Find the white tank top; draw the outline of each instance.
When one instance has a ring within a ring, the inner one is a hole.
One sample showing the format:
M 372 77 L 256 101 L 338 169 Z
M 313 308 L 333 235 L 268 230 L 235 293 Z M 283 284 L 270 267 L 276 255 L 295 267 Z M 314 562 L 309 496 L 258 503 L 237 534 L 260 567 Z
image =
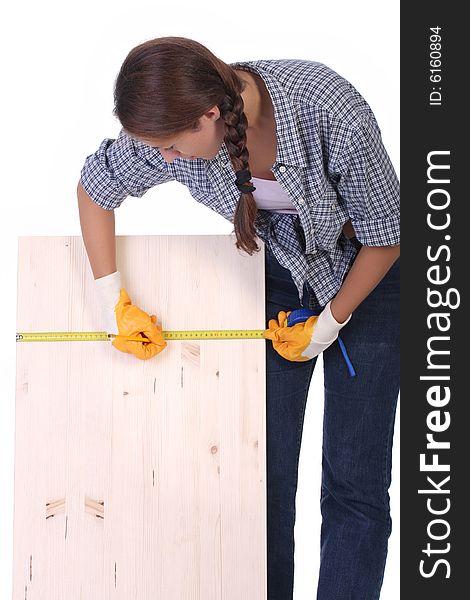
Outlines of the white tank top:
M 298 212 L 291 202 L 290 198 L 283 188 L 277 180 L 270 180 L 252 177 L 251 180 L 256 188 L 253 194 L 258 209 L 262 209 L 282 213 L 298 214 Z

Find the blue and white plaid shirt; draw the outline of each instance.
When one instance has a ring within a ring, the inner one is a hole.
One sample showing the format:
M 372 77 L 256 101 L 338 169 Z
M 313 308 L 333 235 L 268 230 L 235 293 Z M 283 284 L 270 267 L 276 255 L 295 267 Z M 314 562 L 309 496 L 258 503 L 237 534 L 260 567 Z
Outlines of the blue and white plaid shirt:
M 381 133 L 371 108 L 355 88 L 345 79 L 322 63 L 298 59 L 271 60 L 230 63 L 233 68 L 254 72 L 261 76 L 271 96 L 276 121 L 277 155 L 271 170 L 277 180 L 287 191 L 298 214 L 277 213 L 259 209 L 255 225 L 257 234 L 265 243 L 282 266 L 290 270 L 302 303 L 304 281 L 308 282 L 320 304 L 325 305 L 338 291 L 358 251 L 341 229 L 350 218 L 357 238 L 363 245 L 374 246 L 394 245 L 400 243 L 400 203 L 398 179 L 381 139 Z M 196 200 L 220 214 L 231 222 L 240 193 L 235 184 L 235 174 L 224 143 L 214 159 L 194 159 L 190 161 L 178 157 L 171 163 L 166 163 L 158 149 L 132 139 L 121 130 L 117 139 L 104 139 L 95 153 L 87 157 L 81 172 L 81 183 L 93 201 L 106 210 L 116 209 L 127 196 L 140 197 L 154 185 L 176 180 L 185 185 Z

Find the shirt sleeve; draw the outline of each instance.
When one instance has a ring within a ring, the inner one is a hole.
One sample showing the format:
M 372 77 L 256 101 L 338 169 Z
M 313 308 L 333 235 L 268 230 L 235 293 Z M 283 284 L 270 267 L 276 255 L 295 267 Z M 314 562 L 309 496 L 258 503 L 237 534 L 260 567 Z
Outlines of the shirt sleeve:
M 80 177 L 81 184 L 92 200 L 106 210 L 112 210 L 118 207 L 128 195 L 141 198 L 151 187 L 176 179 L 166 170 L 166 163 L 158 150 L 132 139 L 121 129 L 117 139 L 104 139 L 95 153 L 88 156 L 81 170 Z
M 370 246 L 384 246 L 400 244 L 400 195 L 398 178 L 383 144 L 379 127 L 371 111 L 361 117 L 361 122 L 351 133 L 338 160 L 333 174 L 338 193 L 345 202 L 356 236 L 362 244 Z

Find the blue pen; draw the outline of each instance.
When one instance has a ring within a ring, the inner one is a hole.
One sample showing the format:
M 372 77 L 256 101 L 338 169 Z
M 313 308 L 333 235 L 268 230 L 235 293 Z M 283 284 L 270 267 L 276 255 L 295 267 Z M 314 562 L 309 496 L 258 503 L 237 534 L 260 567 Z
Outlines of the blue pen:
M 322 310 L 314 311 L 310 309 L 303 308 L 294 310 L 290 313 L 287 319 L 287 326 L 292 326 L 298 323 L 305 322 L 309 317 L 319 315 Z M 357 375 L 347 353 L 344 343 L 339 335 L 337 339 L 348 368 L 349 373 L 353 377 Z

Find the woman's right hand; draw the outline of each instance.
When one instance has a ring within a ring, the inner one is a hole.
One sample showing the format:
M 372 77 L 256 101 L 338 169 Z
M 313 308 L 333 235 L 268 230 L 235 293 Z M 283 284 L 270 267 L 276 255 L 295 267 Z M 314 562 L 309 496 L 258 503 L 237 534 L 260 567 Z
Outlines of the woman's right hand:
M 121 287 L 120 271 L 117 271 L 109 275 L 95 280 L 96 289 L 101 301 L 103 313 L 103 320 L 105 324 L 107 333 L 118 334 L 113 340 L 112 345 L 122 352 L 130 353 L 143 360 L 151 358 L 163 350 L 167 344 L 163 336 L 161 328 L 157 324 L 157 320 L 155 315 L 150 316 L 143 310 L 133 305 L 125 289 Z M 126 338 L 135 338 L 131 340 Z

